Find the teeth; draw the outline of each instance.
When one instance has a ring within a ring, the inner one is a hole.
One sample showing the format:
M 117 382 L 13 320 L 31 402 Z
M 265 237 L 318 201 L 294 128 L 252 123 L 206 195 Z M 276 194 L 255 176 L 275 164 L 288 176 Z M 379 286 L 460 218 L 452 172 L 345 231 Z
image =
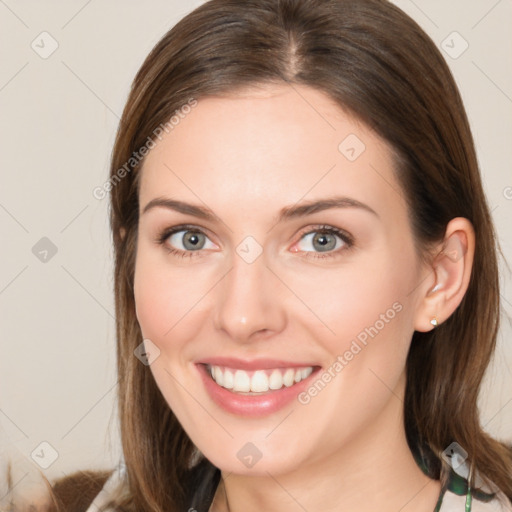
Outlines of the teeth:
M 230 370 L 226 369 L 224 373 L 223 387 L 227 388 L 228 389 L 233 389 L 234 385 L 234 376 L 232 372 Z
M 224 384 L 224 378 L 223 373 L 220 367 L 214 367 L 214 379 L 219 385 L 223 386 Z
M 276 369 L 272 371 L 272 372 L 269 379 L 269 389 L 273 390 L 277 390 L 282 388 L 283 386 L 283 378 L 281 372 L 277 369 Z
M 313 372 L 313 367 L 264 370 L 257 370 L 253 372 L 247 372 L 243 370 L 237 370 L 216 366 L 209 366 L 208 369 L 214 381 L 219 385 L 234 392 L 247 393 L 251 392 L 256 393 L 268 392 L 270 390 L 278 390 L 284 387 L 290 387 L 295 384 L 308 377 Z
M 302 380 L 303 380 L 309 376 L 312 372 L 312 367 L 307 367 L 309 368 L 302 369 L 301 372 L 301 376 Z
M 283 382 L 286 387 L 290 387 L 292 386 L 294 382 L 295 372 L 293 369 L 287 369 L 285 373 L 283 378 Z
M 233 390 L 243 392 L 249 392 L 251 385 L 251 380 L 247 372 L 240 370 L 236 370 L 234 377 L 234 383 Z M 221 387 L 223 384 L 216 381 Z
M 264 392 L 269 390 L 269 379 L 267 375 L 266 375 L 264 371 L 258 370 L 253 375 L 251 379 L 251 392 Z

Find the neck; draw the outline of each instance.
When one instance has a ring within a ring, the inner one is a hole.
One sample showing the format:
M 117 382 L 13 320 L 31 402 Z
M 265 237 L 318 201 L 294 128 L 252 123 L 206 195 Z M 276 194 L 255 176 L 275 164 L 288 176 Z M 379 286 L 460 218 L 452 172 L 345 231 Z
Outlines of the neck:
M 341 449 L 314 463 L 305 462 L 290 472 L 264 476 L 249 476 L 223 473 L 211 510 L 213 512 L 296 512 L 300 510 L 330 512 L 372 512 L 376 511 L 433 512 L 440 492 L 440 483 L 427 477 L 418 466 L 407 444 L 403 422 L 403 404 L 402 400 L 404 383 L 401 392 L 390 396 L 389 402 L 375 421 L 344 445 Z

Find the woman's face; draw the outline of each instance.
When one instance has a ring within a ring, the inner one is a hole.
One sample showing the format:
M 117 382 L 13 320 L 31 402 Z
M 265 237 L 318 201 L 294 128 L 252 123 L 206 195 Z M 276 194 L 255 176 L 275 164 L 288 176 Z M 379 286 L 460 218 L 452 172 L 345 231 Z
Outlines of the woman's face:
M 193 442 L 211 462 L 225 471 L 248 474 L 283 473 L 306 463 L 316 464 L 375 442 L 383 443 L 401 429 L 406 356 L 415 326 L 423 282 L 432 278 L 417 258 L 403 194 L 394 174 L 390 149 L 380 138 L 342 111 L 328 97 L 308 87 L 282 85 L 230 97 L 202 98 L 147 155 L 140 183 L 140 217 L 135 277 L 136 314 L 153 361 L 150 368 L 160 390 Z

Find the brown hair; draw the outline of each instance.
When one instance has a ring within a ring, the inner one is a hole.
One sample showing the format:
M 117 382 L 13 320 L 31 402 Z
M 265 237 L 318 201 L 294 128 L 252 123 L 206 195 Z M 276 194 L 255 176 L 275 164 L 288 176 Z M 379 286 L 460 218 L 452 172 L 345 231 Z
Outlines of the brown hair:
M 462 302 L 452 316 L 432 332 L 414 334 L 407 362 L 407 379 L 404 414 L 407 437 L 412 450 L 423 454 L 430 477 L 440 479 L 443 473 L 442 451 L 455 440 L 463 447 L 478 470 L 512 499 L 512 456 L 508 449 L 485 433 L 480 425 L 477 404 L 479 387 L 494 350 L 498 330 L 500 305 L 496 239 L 478 168 L 471 131 L 456 84 L 440 52 L 421 28 L 398 8 L 383 0 L 210 0 L 188 15 L 166 34 L 153 49 L 136 76 L 120 123 L 111 163 L 111 223 L 115 252 L 115 287 L 121 432 L 130 497 L 117 505 L 119 510 L 156 511 L 186 510 L 184 499 L 192 485 L 189 467 L 195 448 L 165 401 L 149 370 L 132 353 L 143 340 L 135 313 L 133 284 L 139 207 L 137 186 L 142 164 L 132 156 L 147 143 L 157 127 L 165 123 L 190 100 L 212 95 L 229 95 L 237 89 L 257 84 L 276 83 L 301 84 L 320 90 L 379 134 L 398 155 L 396 173 L 409 204 L 410 216 L 419 253 L 428 259 L 431 243 L 442 240 L 447 223 L 454 217 L 469 218 L 475 229 L 477 244 L 470 284 Z

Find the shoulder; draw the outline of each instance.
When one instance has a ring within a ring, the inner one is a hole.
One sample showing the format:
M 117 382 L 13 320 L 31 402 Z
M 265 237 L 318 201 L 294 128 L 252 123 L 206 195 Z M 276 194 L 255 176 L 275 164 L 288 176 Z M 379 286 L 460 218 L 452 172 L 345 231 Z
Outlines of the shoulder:
M 124 497 L 125 475 L 125 465 L 121 462 L 114 470 L 108 471 L 95 471 L 77 472 L 56 482 L 53 486 L 53 490 L 56 498 L 59 504 L 58 510 L 63 510 L 66 512 L 97 512 L 101 510 L 107 512 L 111 510 L 108 506 L 112 502 L 120 498 Z
M 57 510 L 64 510 L 67 512 L 86 512 L 91 505 L 110 479 L 114 471 L 79 471 L 74 473 L 56 481 L 52 487 L 54 498 L 58 504 Z M 49 512 L 53 512 L 51 507 Z
M 512 512 L 512 504 L 500 491 L 491 498 L 485 501 L 481 500 L 476 497 L 472 497 L 470 512 Z M 460 512 L 466 510 L 466 497 L 447 491 L 443 499 L 442 505 L 439 512 Z
M 472 512 L 512 512 L 512 504 L 503 492 L 491 482 L 484 483 L 477 471 L 476 476 L 476 489 L 472 489 L 468 493 L 468 483 L 467 478 L 469 471 L 467 464 L 462 464 L 455 469 L 451 469 L 446 481 L 443 494 L 440 500 L 440 508 L 435 509 L 441 512 L 455 512 L 469 510 Z
M 107 479 L 88 507 L 80 510 L 86 512 L 122 512 L 122 510 L 129 510 L 122 507 L 126 504 L 131 504 L 130 494 L 127 483 L 126 474 L 126 467 L 123 461 L 112 471 Z M 212 502 L 220 477 L 220 470 L 214 466 L 206 459 L 202 458 L 192 469 L 188 476 L 189 480 L 189 490 L 186 500 L 188 504 L 186 510 L 207 510 Z M 73 509 L 68 512 L 79 512 Z M 118 504 L 122 504 L 120 508 Z
M 43 472 L 36 467 L 25 455 L 18 450 L 14 443 L 10 441 L 0 425 L 0 511 L 21 512 L 54 512 L 58 511 L 73 512 L 85 512 L 109 480 L 116 470 L 104 471 L 78 471 L 52 482 L 47 479 Z

